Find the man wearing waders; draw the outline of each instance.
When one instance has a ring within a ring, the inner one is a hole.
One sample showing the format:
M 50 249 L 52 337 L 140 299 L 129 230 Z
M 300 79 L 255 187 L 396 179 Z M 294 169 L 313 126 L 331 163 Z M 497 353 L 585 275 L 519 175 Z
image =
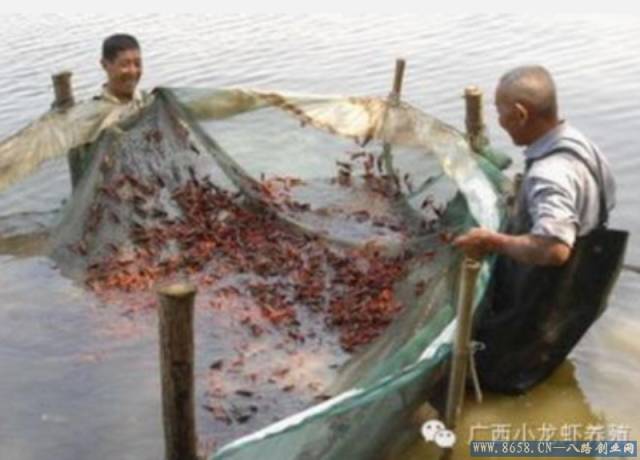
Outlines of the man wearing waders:
M 617 275 L 626 242 L 626 233 L 606 229 L 609 212 L 615 203 L 615 184 L 608 163 L 597 147 L 585 136 L 558 116 L 555 85 L 549 72 L 542 66 L 523 66 L 509 71 L 500 80 L 494 97 L 500 124 L 517 146 L 524 146 L 525 172 L 505 229 L 500 233 L 476 227 L 452 242 L 468 256 L 477 258 L 497 254 L 490 287 L 475 316 L 474 337 L 485 347 L 475 355 L 481 385 L 489 390 L 520 394 L 547 377 L 564 359 L 605 307 L 608 295 Z

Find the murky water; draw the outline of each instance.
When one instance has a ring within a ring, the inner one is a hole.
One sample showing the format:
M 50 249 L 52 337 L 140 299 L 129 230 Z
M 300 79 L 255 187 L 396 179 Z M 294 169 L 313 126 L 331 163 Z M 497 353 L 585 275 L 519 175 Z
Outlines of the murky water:
M 390 88 L 395 57 L 403 56 L 408 61 L 403 92 L 405 99 L 455 126 L 463 127 L 464 109 L 461 95 L 464 87 L 474 83 L 487 91 L 487 121 L 493 143 L 515 155 L 517 169 L 523 161 L 498 126 L 491 102 L 496 79 L 508 68 L 522 63 L 542 63 L 551 69 L 557 80 L 563 116 L 588 134 L 609 157 L 619 184 L 618 206 L 612 217 L 613 225 L 632 232 L 626 262 L 640 266 L 639 215 L 640 195 L 634 191 L 640 169 L 636 138 L 640 125 L 640 56 L 640 18 L 601 16 L 575 17 L 460 16 L 456 17 L 218 16 L 147 16 L 109 17 L 102 16 L 5 16 L 0 34 L 0 137 L 6 137 L 46 110 L 52 99 L 50 75 L 65 68 L 73 71 L 76 99 L 86 99 L 96 92 L 104 77 L 98 64 L 101 40 L 110 33 L 124 30 L 137 35 L 143 46 L 145 73 L 141 86 L 245 86 L 317 93 L 366 94 L 386 95 Z M 61 276 L 49 259 L 31 256 L 38 241 L 22 239 L 21 234 L 40 231 L 49 224 L 70 190 L 65 160 L 46 163 L 40 171 L 0 196 L 0 232 L 15 239 L 3 241 L 0 262 L 0 455 L 3 460 L 54 458 L 154 459 L 162 456 L 155 317 L 151 315 L 115 328 L 115 313 L 101 309 L 88 293 Z M 624 271 L 613 293 L 609 310 L 588 333 L 566 363 L 551 379 L 524 397 L 488 396 L 482 405 L 469 401 L 459 430 L 464 438 L 473 432 L 485 437 L 500 429 L 515 437 L 531 430 L 537 436 L 544 425 L 555 427 L 557 438 L 574 431 L 584 436 L 602 426 L 636 440 L 640 434 L 640 314 L 636 303 L 640 295 L 640 274 Z M 426 444 L 420 443 L 399 458 L 419 459 L 431 457 Z M 468 456 L 460 442 L 454 458 Z

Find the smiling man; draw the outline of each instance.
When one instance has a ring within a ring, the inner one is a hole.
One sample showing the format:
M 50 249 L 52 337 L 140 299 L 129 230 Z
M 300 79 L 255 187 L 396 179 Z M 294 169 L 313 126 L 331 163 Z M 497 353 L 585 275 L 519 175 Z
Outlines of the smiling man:
M 108 114 L 101 120 L 99 130 L 112 125 L 141 109 L 152 100 L 152 96 L 148 93 L 137 88 L 143 72 L 141 49 L 137 39 L 132 35 L 120 33 L 109 36 L 103 41 L 102 50 L 102 56 L 100 63 L 106 74 L 107 80 L 102 86 L 101 92 L 88 103 L 100 105 L 100 112 Z M 75 190 L 90 162 L 90 145 L 82 145 L 72 149 L 68 153 L 68 159 L 72 188 Z
M 126 103 L 141 100 L 143 95 L 136 89 L 142 75 L 142 60 L 140 46 L 135 37 L 127 34 L 114 34 L 105 39 L 103 43 L 101 64 L 107 75 L 107 81 L 103 87 L 102 98 L 117 103 Z

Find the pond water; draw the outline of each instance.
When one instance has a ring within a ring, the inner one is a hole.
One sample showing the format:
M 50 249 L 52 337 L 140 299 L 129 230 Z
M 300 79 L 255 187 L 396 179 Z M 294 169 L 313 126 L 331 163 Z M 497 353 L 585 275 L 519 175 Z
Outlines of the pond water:
M 547 65 L 556 79 L 562 116 L 589 135 L 610 159 L 618 184 L 618 202 L 611 225 L 631 232 L 626 264 L 640 266 L 640 194 L 633 191 L 640 169 L 636 137 L 640 129 L 640 18 L 629 16 L 366 16 L 126 16 L 14 16 L 4 16 L 0 34 L 0 137 L 5 138 L 48 109 L 52 100 L 51 73 L 72 69 L 76 100 L 87 99 L 97 92 L 104 76 L 98 64 L 101 40 L 113 32 L 126 31 L 137 36 L 143 47 L 145 73 L 140 86 L 241 86 L 312 93 L 386 95 L 390 88 L 395 57 L 408 60 L 402 97 L 409 102 L 462 130 L 464 123 L 463 88 L 473 83 L 485 90 L 487 123 L 492 143 L 514 156 L 513 172 L 522 167 L 522 157 L 498 125 L 492 103 L 495 82 L 508 68 L 529 62 Z M 51 260 L 37 255 L 38 238 L 25 238 L 21 235 L 40 232 L 50 224 L 70 191 L 66 160 L 49 161 L 35 174 L 0 195 L 0 301 L 0 456 L 3 460 L 55 458 L 156 459 L 163 455 L 155 317 L 120 322 L 115 313 L 104 309 L 81 287 L 61 276 Z M 488 396 L 482 405 L 468 400 L 459 433 L 468 438 L 473 431 L 489 437 L 492 431 L 508 430 L 512 437 L 522 437 L 523 432 L 539 435 L 545 425 L 561 437 L 584 436 L 600 428 L 634 440 L 640 436 L 640 312 L 640 274 L 624 269 L 611 297 L 609 309 L 578 345 L 564 365 L 549 380 L 523 397 Z M 430 458 L 429 446 L 419 442 L 409 451 L 397 455 L 404 460 Z M 454 458 L 467 458 L 465 445 L 457 443 Z

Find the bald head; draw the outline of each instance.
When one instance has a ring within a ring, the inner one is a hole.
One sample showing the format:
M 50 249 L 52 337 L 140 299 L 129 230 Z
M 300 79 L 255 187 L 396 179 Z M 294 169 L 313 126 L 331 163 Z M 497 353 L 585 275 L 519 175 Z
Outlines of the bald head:
M 533 117 L 551 120 L 557 119 L 557 104 L 555 84 L 549 72 L 544 67 L 537 65 L 518 67 L 504 74 L 500 80 L 498 85 L 497 92 L 502 97 L 511 102 L 523 104 Z

